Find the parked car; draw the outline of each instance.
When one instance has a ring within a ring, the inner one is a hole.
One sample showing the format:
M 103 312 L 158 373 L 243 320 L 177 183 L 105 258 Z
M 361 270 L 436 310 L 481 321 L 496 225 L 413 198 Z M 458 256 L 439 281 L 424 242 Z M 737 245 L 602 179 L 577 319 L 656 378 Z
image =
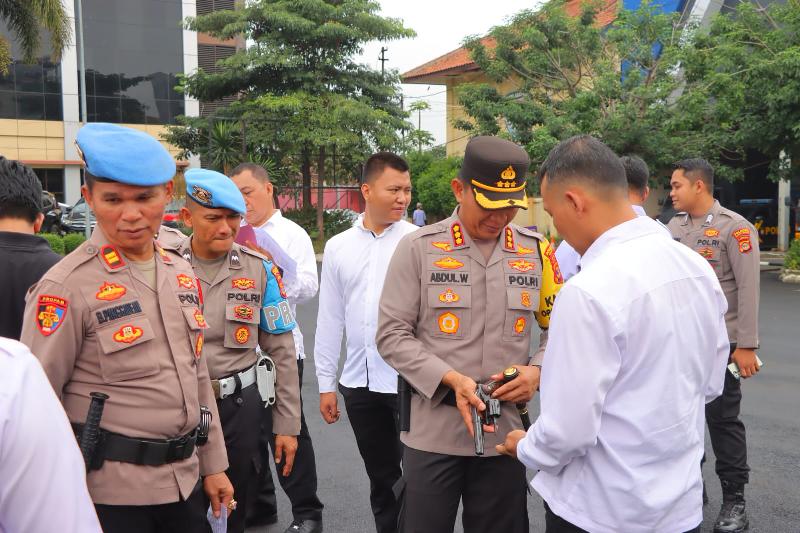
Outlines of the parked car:
M 64 214 L 61 219 L 61 225 L 64 232 L 69 233 L 84 233 L 86 229 L 86 216 L 88 212 L 92 231 L 96 224 L 94 215 L 82 197 L 72 208 L 69 212 Z
M 61 221 L 63 212 L 61 206 L 52 193 L 46 191 L 42 191 L 42 207 L 41 211 L 44 215 L 44 219 L 41 230 L 42 233 L 61 233 Z

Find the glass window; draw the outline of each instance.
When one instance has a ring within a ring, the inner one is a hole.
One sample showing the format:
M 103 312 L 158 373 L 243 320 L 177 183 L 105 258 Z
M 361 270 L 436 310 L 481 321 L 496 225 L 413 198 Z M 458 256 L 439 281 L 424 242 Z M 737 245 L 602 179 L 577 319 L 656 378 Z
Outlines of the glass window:
M 59 121 L 62 120 L 63 115 L 62 110 L 62 96 L 59 94 L 44 94 L 45 108 L 45 120 Z
M 43 73 L 42 64 L 29 65 L 17 62 L 15 66 L 16 86 L 16 90 L 20 91 L 44 93 Z
M 61 83 L 60 64 L 53 64 L 48 62 L 43 65 L 44 91 L 46 93 L 57 94 L 61 94 Z
M 8 72 L 4 74 L 0 73 L 0 90 L 9 90 L 13 91 L 15 87 L 14 82 L 15 77 L 14 75 L 15 69 L 13 64 L 8 66 Z
M 141 124 L 146 122 L 146 118 L 145 109 L 141 102 L 135 99 L 128 98 L 124 98 L 121 100 L 122 112 L 122 122 L 125 123 Z
M 117 123 L 121 122 L 121 100 L 117 98 L 96 97 L 96 111 L 97 121 L 102 122 L 108 122 Z
M 44 95 L 40 93 L 23 93 L 17 92 L 17 118 L 21 120 L 44 120 L 45 116 L 44 109 Z
M 15 93 L 12 91 L 0 91 L 0 118 L 16 119 L 16 102 Z
M 64 169 L 42 169 L 34 168 L 33 170 L 39 178 L 42 186 L 42 189 L 55 195 L 57 201 L 64 203 Z

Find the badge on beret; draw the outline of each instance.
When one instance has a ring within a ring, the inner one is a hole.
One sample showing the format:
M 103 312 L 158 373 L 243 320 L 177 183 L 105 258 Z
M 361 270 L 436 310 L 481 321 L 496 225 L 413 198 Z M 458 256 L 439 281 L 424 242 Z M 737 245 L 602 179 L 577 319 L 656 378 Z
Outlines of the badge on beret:
M 250 335 L 250 329 L 246 326 L 241 326 L 235 330 L 234 336 L 235 340 L 238 344 L 244 344 L 248 342 Z
M 255 289 L 256 285 L 254 279 L 246 278 L 236 278 L 232 280 L 232 287 L 241 290 Z
M 111 283 L 106 281 L 101 286 L 96 294 L 96 299 L 104 301 L 111 301 L 119 299 L 126 294 L 127 290 L 124 286 L 115 283 Z
M 144 334 L 142 328 L 128 324 L 121 327 L 118 331 L 114 333 L 113 338 L 114 342 L 130 344 L 139 338 Z
M 524 259 L 520 259 L 518 260 L 511 260 L 508 262 L 509 266 L 515 270 L 524 273 L 534 269 L 536 265 L 532 262 L 528 261 Z
M 438 321 L 439 328 L 441 332 L 448 334 L 454 334 L 458 331 L 460 324 L 459 318 L 452 313 L 448 312 L 439 316 Z
M 203 204 L 210 204 L 212 199 L 212 193 L 206 189 L 195 184 L 192 188 L 192 196 L 198 201 Z
M 125 263 L 121 256 L 115 247 L 111 245 L 106 245 L 101 248 L 100 253 L 105 263 L 112 269 L 117 269 L 123 267 Z
M 39 331 L 43 336 L 48 336 L 54 333 L 63 323 L 65 319 L 68 307 L 68 303 L 66 299 L 60 297 L 48 295 L 40 295 L 38 300 L 36 320 Z

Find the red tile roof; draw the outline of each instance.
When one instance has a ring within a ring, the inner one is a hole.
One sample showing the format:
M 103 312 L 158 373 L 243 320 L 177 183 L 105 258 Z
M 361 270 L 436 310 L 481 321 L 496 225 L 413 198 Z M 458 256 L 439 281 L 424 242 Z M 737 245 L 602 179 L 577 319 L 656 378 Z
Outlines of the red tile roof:
M 471 71 L 478 70 L 477 66 L 471 58 L 468 49 L 461 47 L 412 69 L 401 75 L 403 82 L 408 83 L 430 83 L 445 76 Z M 605 4 L 597 16 L 597 24 L 602 27 L 609 25 L 616 17 L 617 12 L 618 0 L 604 0 Z M 570 16 L 577 16 L 580 12 L 582 0 L 568 0 L 565 7 L 567 12 Z M 493 48 L 495 44 L 495 38 L 488 36 L 480 40 L 487 48 Z

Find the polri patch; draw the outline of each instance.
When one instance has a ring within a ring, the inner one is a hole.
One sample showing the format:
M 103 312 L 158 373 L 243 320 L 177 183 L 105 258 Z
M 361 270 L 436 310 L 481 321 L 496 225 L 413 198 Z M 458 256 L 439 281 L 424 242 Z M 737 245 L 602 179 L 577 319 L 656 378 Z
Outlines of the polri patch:
M 65 319 L 68 307 L 68 301 L 61 297 L 49 295 L 40 295 L 38 301 L 36 318 L 39 331 L 43 336 L 48 336 L 54 333 L 63 323 Z
M 127 288 L 122 285 L 105 281 L 101 286 L 95 296 L 97 300 L 106 301 L 111 301 L 119 299 L 126 294 Z

